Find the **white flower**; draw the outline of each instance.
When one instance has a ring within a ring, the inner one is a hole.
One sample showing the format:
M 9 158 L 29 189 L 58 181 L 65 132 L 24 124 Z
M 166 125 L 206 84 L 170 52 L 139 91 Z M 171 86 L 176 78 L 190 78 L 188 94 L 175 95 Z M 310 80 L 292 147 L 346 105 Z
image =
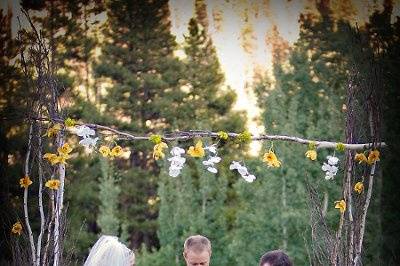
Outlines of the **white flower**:
M 336 175 L 336 174 L 338 170 L 338 167 L 336 166 L 325 163 L 324 163 L 322 167 L 322 170 L 326 172 L 330 172 L 334 174 L 332 175 Z
M 202 162 L 203 164 L 207 166 L 212 165 L 213 165 L 220 162 L 221 160 L 221 158 L 217 156 L 213 156 L 215 157 L 211 157 L 207 160 Z
M 185 164 L 186 158 L 181 157 L 179 156 L 175 156 L 173 157 L 172 157 L 168 159 L 171 163 L 171 165 L 178 166 L 183 166 L 184 162 Z
M 180 156 L 180 155 L 185 153 L 185 150 L 179 147 L 173 147 L 170 152 L 172 154 L 170 155 L 176 156 Z
M 215 167 L 208 167 L 207 170 L 212 173 L 216 174 L 218 171 Z
M 242 167 L 237 168 L 237 172 L 238 171 L 240 175 L 244 176 L 249 175 L 248 171 L 246 167 L 242 166 Z
M 169 174 L 172 177 L 177 177 L 182 169 L 186 160 L 186 158 L 180 156 L 185 153 L 185 152 L 186 151 L 181 148 L 177 147 L 173 147 L 170 152 L 173 157 L 168 158 L 168 161 L 170 161 Z
M 95 146 L 98 139 L 98 137 L 94 138 L 86 137 L 88 138 L 83 138 L 83 139 L 79 141 L 79 145 L 80 144 L 86 147 L 86 148 L 90 148 Z
M 234 170 L 236 169 L 239 173 L 245 180 L 246 181 L 250 183 L 254 181 L 257 178 L 253 175 L 249 174 L 249 173 L 246 167 L 241 165 L 239 162 L 233 161 L 232 162 L 229 168 L 231 169 L 229 170 Z
M 172 177 L 176 177 L 180 174 L 181 168 L 174 167 L 170 167 L 169 170 L 169 175 Z
M 325 179 L 328 180 L 333 179 L 334 178 L 334 174 L 331 172 L 326 172 Z
M 334 156 L 329 156 L 328 154 L 327 158 L 328 160 L 328 164 L 332 165 L 336 165 L 337 164 L 339 160 L 338 158 Z
M 82 126 L 76 126 L 75 129 L 75 133 L 79 136 L 85 138 L 89 138 L 87 137 L 95 135 L 95 131 L 84 125 L 80 125 Z
M 245 180 L 246 181 L 250 183 L 251 183 L 257 178 L 253 175 L 246 175 L 248 176 L 243 176 L 243 177 Z
M 229 169 L 232 170 L 237 169 L 241 167 L 242 167 L 239 162 L 233 161 L 232 161 L 230 166 Z
M 321 168 L 325 173 L 325 179 L 328 180 L 333 179 L 336 174 L 337 174 L 338 168 L 336 165 L 339 161 L 339 160 L 337 157 L 333 156 L 327 156 L 327 162 L 328 163 L 324 162 Z
M 219 163 L 221 161 L 221 157 L 217 156 L 217 148 L 216 144 L 212 145 L 211 145 L 204 148 L 204 150 L 208 150 L 213 155 L 209 156 L 208 160 L 202 161 L 203 165 L 208 166 L 207 169 L 210 172 L 216 174 L 218 171 L 216 167 L 215 168 L 215 164 Z
M 204 150 L 208 150 L 212 153 L 216 154 L 217 152 L 217 148 L 215 143 L 214 145 L 208 146 L 204 148 Z

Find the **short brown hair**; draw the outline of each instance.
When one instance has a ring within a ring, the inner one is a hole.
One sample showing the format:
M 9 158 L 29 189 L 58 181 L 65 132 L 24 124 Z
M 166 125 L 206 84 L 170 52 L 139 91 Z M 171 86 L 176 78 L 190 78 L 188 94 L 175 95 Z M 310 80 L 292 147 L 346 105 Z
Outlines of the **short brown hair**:
M 189 250 L 193 251 L 197 253 L 200 253 L 206 250 L 211 254 L 211 243 L 209 239 L 208 238 L 201 235 L 194 235 L 187 238 L 184 243 L 184 252 L 188 251 Z
M 271 266 L 293 266 L 293 265 L 287 254 L 286 254 L 281 250 L 274 250 L 266 253 L 261 257 L 259 266 L 264 266 L 265 263 L 267 263 Z

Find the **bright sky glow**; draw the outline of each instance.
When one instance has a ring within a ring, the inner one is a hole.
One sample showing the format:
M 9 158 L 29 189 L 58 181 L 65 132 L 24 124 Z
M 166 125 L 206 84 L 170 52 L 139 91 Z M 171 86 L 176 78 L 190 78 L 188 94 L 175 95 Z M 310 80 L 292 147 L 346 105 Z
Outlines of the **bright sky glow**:
M 275 24 L 284 38 L 292 43 L 298 38 L 298 16 L 304 5 L 300 0 L 289 5 L 286 1 L 238 1 L 216 1 L 210 0 L 206 1 L 209 24 L 209 33 L 212 38 L 223 70 L 226 78 L 226 84 L 235 90 L 238 97 L 234 109 L 246 111 L 248 118 L 248 130 L 254 134 L 264 133 L 264 128 L 259 121 L 260 111 L 256 104 L 256 98 L 252 89 L 254 72 L 260 69 L 264 73 L 271 69 L 272 61 L 271 52 L 265 42 L 265 38 Z M 177 37 L 177 42 L 182 43 L 184 34 L 187 34 L 187 24 L 194 11 L 194 1 L 182 0 L 172 0 L 170 4 L 172 23 L 172 31 Z M 251 154 L 256 155 L 261 147 L 261 143 L 254 141 L 251 145 Z M 241 34 L 243 29 L 249 29 L 250 33 L 244 40 Z M 222 21 L 215 20 L 213 14 L 221 14 Z M 249 49 L 243 47 L 243 41 L 247 41 Z

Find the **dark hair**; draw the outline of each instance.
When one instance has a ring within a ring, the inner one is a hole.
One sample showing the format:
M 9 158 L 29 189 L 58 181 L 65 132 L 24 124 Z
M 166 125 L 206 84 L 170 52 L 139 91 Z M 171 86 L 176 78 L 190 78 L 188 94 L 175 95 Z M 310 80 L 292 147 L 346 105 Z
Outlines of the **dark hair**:
M 261 257 L 259 266 L 264 266 L 265 262 L 266 263 L 270 264 L 270 266 L 293 266 L 293 265 L 289 258 L 287 254 L 286 254 L 281 250 L 274 250 L 266 253 Z

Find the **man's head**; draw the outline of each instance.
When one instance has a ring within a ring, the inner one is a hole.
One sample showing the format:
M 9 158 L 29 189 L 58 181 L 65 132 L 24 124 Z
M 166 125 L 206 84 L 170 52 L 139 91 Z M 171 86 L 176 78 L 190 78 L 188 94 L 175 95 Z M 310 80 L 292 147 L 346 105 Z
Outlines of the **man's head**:
M 281 250 L 274 250 L 266 253 L 261 257 L 259 266 L 293 266 L 293 265 L 288 256 Z
M 183 255 L 187 266 L 209 266 L 211 254 L 211 244 L 209 240 L 205 237 L 200 235 L 189 236 L 185 241 Z

